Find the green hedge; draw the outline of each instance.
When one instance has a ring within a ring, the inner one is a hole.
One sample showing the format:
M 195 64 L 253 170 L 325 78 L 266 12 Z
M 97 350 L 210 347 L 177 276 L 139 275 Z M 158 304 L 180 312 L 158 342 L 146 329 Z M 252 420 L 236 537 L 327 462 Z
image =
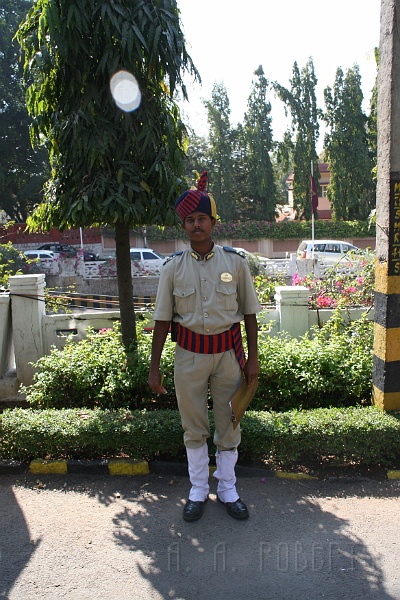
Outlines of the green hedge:
M 241 222 L 217 223 L 214 232 L 216 239 L 244 239 L 251 240 L 263 238 L 282 239 L 306 239 L 311 237 L 311 221 L 285 221 L 279 222 L 257 221 L 246 221 Z M 370 225 L 367 221 L 329 221 L 316 219 L 315 224 L 315 239 L 333 239 L 374 237 L 376 233 L 374 225 Z M 149 242 L 156 241 L 167 241 L 179 239 L 186 239 L 186 235 L 182 227 L 167 227 L 147 226 L 146 235 Z M 139 235 L 143 234 L 142 229 L 135 229 L 134 232 Z M 111 230 L 104 230 L 104 234 L 115 235 Z
M 152 412 L 119 410 L 115 411 L 69 409 L 53 410 L 14 409 L 5 411 L 0 417 L 0 458 L 29 461 L 35 458 L 50 459 L 92 459 L 117 456 L 123 454 L 135 458 L 147 459 L 166 458 L 174 459 L 185 457 L 179 412 L 170 410 L 161 410 Z M 343 409 L 320 409 L 281 413 L 249 411 L 244 415 L 242 423 L 242 442 L 240 448 L 241 459 L 257 465 L 260 460 L 271 459 L 284 466 L 301 461 L 304 457 L 326 464 L 361 464 L 368 467 L 394 465 L 399 457 L 400 441 L 400 421 L 394 416 L 386 413 L 375 407 L 353 408 Z M 210 413 L 211 430 L 210 453 L 215 453 L 212 443 L 213 419 Z

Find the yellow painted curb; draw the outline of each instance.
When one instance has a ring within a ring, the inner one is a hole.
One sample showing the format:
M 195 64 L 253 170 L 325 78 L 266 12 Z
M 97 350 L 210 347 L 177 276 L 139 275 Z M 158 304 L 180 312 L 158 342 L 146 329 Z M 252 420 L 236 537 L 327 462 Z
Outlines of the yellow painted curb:
M 388 479 L 397 480 L 399 480 L 400 478 L 400 470 L 389 470 L 387 473 L 387 475 Z
M 148 462 L 143 460 L 124 458 L 125 459 L 113 459 L 109 460 L 108 464 L 109 474 L 112 475 L 146 475 L 150 473 Z
M 34 474 L 59 474 L 63 475 L 67 473 L 67 460 L 59 460 L 49 461 L 38 459 L 34 459 L 36 460 L 31 461 L 29 467 L 30 472 Z
M 295 480 L 317 480 L 318 478 L 319 477 L 312 476 L 305 473 L 288 472 L 280 471 L 276 471 L 275 475 L 279 478 L 283 478 Z

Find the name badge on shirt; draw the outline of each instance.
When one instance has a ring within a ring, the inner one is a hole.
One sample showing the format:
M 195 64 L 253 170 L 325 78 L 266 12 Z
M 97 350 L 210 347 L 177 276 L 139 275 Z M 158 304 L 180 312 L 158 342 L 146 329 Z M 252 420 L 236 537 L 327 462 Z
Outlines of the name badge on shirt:
M 225 272 L 221 274 L 221 281 L 225 282 L 226 283 L 231 282 L 233 278 L 231 273 Z

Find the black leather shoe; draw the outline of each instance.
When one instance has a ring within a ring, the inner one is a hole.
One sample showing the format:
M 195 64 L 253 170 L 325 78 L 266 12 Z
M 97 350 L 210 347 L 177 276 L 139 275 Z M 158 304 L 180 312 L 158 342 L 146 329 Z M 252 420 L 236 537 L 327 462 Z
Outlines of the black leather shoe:
M 183 520 L 190 522 L 195 521 L 201 518 L 203 514 L 204 510 L 204 505 L 207 499 L 204 501 L 193 501 L 188 499 L 183 511 Z
M 224 504 L 226 508 L 229 515 L 234 518 L 241 520 L 249 518 L 249 512 L 245 503 L 239 498 L 234 502 L 223 502 L 218 497 L 218 500 Z

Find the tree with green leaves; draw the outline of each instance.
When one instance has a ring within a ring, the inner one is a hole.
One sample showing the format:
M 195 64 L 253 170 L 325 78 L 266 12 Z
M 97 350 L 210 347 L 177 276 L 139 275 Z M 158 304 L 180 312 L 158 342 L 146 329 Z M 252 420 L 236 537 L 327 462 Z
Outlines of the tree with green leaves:
M 289 176 L 293 171 L 293 156 L 294 146 L 290 131 L 286 130 L 281 141 L 276 143 L 274 147 L 274 152 L 272 158 L 272 162 L 274 171 L 274 175 L 277 189 L 277 203 L 282 206 L 288 204 L 288 193 L 286 181 Z
M 26 107 L 22 68 L 19 59 L 19 45 L 13 39 L 19 24 L 25 17 L 32 3 L 28 0 L 0 0 L 0 186 L 1 190 L 0 199 L 0 207 L 11 220 L 22 223 L 26 222 L 29 211 L 40 201 L 43 184 L 48 174 L 48 156 L 44 149 L 34 149 L 30 141 L 29 128 L 31 121 Z
M 248 174 L 246 138 L 245 129 L 243 123 L 239 123 L 232 130 L 232 148 L 233 174 L 232 178 L 233 186 L 232 199 L 234 203 L 234 212 L 235 218 L 239 221 L 253 219 L 254 211 L 253 200 L 250 193 L 249 179 Z
M 198 135 L 188 127 L 189 131 L 188 135 L 189 139 L 186 151 L 185 164 L 185 177 L 189 184 L 190 185 L 196 185 L 198 179 L 201 171 L 209 168 L 208 163 L 208 158 L 209 146 L 205 137 Z
M 247 110 L 244 117 L 244 124 L 247 162 L 248 182 L 253 209 L 253 219 L 274 221 L 276 213 L 276 189 L 273 170 L 270 155 L 273 145 L 271 121 L 271 105 L 267 98 L 267 94 L 269 83 L 264 74 L 261 64 L 253 74 L 257 77 L 252 83 L 252 89 L 248 99 Z
M 356 65 L 344 74 L 341 68 L 337 69 L 333 88 L 327 87 L 324 91 L 326 110 L 324 117 L 329 132 L 325 135 L 324 148 L 330 170 L 330 182 L 326 192 L 331 204 L 334 218 L 338 220 L 366 220 L 374 205 L 374 188 L 372 180 L 373 161 L 369 151 L 366 125 L 367 120 L 362 108 L 363 97 L 359 69 Z
M 207 111 L 207 115 L 209 126 L 209 163 L 210 167 L 209 180 L 209 189 L 212 193 L 216 202 L 219 217 L 225 221 L 234 219 L 235 215 L 235 208 L 233 198 L 234 187 L 233 186 L 233 173 L 234 169 L 232 153 L 232 131 L 230 121 L 230 104 L 227 90 L 224 84 L 215 82 L 212 91 L 210 100 L 204 102 Z
M 171 224 L 175 221 L 174 202 L 180 191 L 180 177 L 183 171 L 185 131 L 177 104 L 172 96 L 178 87 L 187 99 L 183 76 L 188 71 L 195 77 L 200 77 L 186 49 L 176 0 L 57 0 L 36 0 L 16 35 L 24 55 L 25 75 L 33 79 L 27 91 L 27 106 L 33 117 L 32 136 L 48 148 L 52 174 L 45 187 L 45 201 L 35 212 L 30 221 L 32 227 L 65 229 L 71 226 L 111 225 L 115 230 L 117 269 L 122 335 L 125 346 L 136 341 L 136 332 L 129 246 L 129 232 L 132 225 Z M 110 92 L 110 78 L 121 70 L 126 70 L 136 78 L 141 92 L 142 102 L 135 112 L 125 112 L 116 106 Z
M 299 218 L 310 219 L 312 214 L 311 201 L 311 183 L 310 174 L 312 162 L 314 179 L 318 183 L 320 176 L 318 166 L 318 156 L 316 150 L 316 145 L 319 135 L 319 125 L 318 120 L 319 114 L 316 98 L 316 89 L 317 79 L 315 74 L 313 61 L 310 57 L 304 68 L 300 71 L 296 61 L 293 66 L 292 75 L 290 80 L 291 88 L 287 89 L 275 81 L 273 87 L 279 98 L 284 102 L 286 115 L 290 111 L 292 121 L 291 128 L 294 137 L 293 144 L 293 156 L 292 154 L 294 176 L 293 189 L 294 208 Z

